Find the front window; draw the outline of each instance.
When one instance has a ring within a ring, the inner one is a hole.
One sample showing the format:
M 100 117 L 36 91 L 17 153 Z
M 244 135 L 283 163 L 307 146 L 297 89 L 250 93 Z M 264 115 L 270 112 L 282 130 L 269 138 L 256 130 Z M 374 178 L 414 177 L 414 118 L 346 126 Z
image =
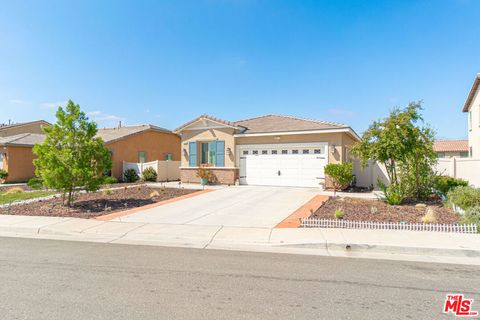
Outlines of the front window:
M 438 159 L 439 158 L 445 158 L 445 152 L 437 152 Z
M 3 169 L 3 164 L 5 156 L 5 153 L 0 153 L 0 169 Z
M 201 162 L 202 164 L 206 164 L 215 165 L 216 155 L 216 142 L 214 141 L 212 142 L 206 142 L 201 144 Z
M 469 156 L 469 152 L 468 151 L 466 152 L 460 152 L 460 157 L 463 158 L 468 158 Z
M 147 162 L 147 157 L 146 152 L 142 151 L 138 153 L 138 161 L 139 163 L 143 163 Z

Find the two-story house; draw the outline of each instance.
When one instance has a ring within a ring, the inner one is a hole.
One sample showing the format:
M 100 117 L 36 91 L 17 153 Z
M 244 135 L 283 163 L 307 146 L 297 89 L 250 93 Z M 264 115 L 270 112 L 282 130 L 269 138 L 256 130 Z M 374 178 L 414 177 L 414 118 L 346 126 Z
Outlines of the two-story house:
M 472 87 L 466 100 L 463 108 L 463 112 L 468 112 L 468 141 L 469 153 L 470 157 L 476 158 L 480 158 L 480 73 L 476 75 L 476 76 Z

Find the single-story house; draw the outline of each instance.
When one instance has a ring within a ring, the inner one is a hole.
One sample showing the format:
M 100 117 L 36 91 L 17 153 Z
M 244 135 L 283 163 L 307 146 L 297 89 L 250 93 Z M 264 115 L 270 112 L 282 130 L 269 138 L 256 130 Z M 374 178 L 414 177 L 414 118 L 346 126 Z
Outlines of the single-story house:
M 123 161 L 128 162 L 143 163 L 158 160 L 165 160 L 180 161 L 180 137 L 171 131 L 154 125 L 139 125 L 137 126 L 124 126 L 116 128 L 111 128 L 99 129 L 97 135 L 102 138 L 106 147 L 112 152 L 112 176 L 122 179 L 123 174 Z
M 26 181 L 35 176 L 35 168 L 33 164 L 33 160 L 35 157 L 32 151 L 33 146 L 37 143 L 41 143 L 45 138 L 45 134 L 31 133 L 24 133 L 6 137 L 0 137 L 0 169 L 5 169 L 8 173 L 7 181 L 11 182 Z
M 341 124 L 282 115 L 266 115 L 233 122 L 220 119 L 207 115 L 202 115 L 177 128 L 174 132 L 180 134 L 182 140 L 181 171 L 181 181 L 186 182 L 199 182 L 197 175 L 198 168 L 203 165 L 209 166 L 214 176 L 214 182 L 225 184 L 314 187 L 330 186 L 325 180 L 324 166 L 329 163 L 342 163 L 350 160 L 350 150 L 360 138 L 350 126 Z
M 464 158 L 469 157 L 469 153 L 468 140 L 435 140 L 433 147 L 439 158 L 446 158 L 459 157 Z
M 180 161 L 180 137 L 169 130 L 153 125 L 138 125 L 136 126 L 125 126 L 113 128 L 98 129 L 97 135 L 103 139 L 107 148 L 111 151 L 113 164 L 111 174 L 113 176 L 121 179 L 123 175 L 123 161 L 128 162 L 146 162 L 158 160 L 165 160 Z M 35 169 L 33 163 L 34 155 L 32 151 L 33 146 L 37 143 L 42 143 L 45 138 L 45 134 L 29 133 L 22 134 L 8 137 L 0 138 L 0 168 L 7 170 L 9 175 L 6 181 L 26 181 L 35 176 Z
M 46 121 L 42 120 L 37 121 L 27 122 L 23 123 L 7 124 L 0 124 L 0 137 L 14 136 L 25 133 L 43 134 L 42 128 L 46 126 L 52 125 Z

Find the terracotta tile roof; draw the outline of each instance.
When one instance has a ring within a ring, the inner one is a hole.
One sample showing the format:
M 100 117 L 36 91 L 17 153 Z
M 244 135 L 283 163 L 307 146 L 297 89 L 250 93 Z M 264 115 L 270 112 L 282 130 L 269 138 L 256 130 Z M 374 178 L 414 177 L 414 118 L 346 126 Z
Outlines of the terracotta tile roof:
M 168 133 L 172 133 L 170 130 L 160 127 L 152 125 L 136 125 L 134 126 L 125 126 L 118 128 L 110 128 L 98 129 L 97 136 L 103 139 L 104 143 L 110 143 L 127 137 L 131 135 L 137 134 L 149 130 L 153 130 Z
M 434 145 L 433 147 L 436 152 L 468 152 L 468 140 L 436 140 L 438 141 L 434 141 Z
M 202 115 L 180 126 L 173 131 L 176 132 L 180 131 L 186 127 L 202 119 L 206 119 L 235 128 L 241 129 L 239 128 L 240 127 L 233 122 L 232 122 L 218 118 L 205 114 Z
M 296 117 L 291 116 L 270 114 L 263 116 L 247 119 L 235 122 L 235 124 L 246 128 L 245 132 L 246 134 L 253 133 L 267 133 L 293 131 L 310 131 L 317 130 L 336 129 L 349 128 L 347 125 L 335 123 Z
M 44 134 L 22 133 L 24 134 L 20 134 L 12 136 L 4 137 L 0 137 L 0 145 L 7 146 L 32 146 L 36 144 L 37 143 L 41 143 L 45 140 L 45 136 Z
M 480 84 L 480 73 L 478 74 L 477 74 L 471 89 L 463 107 L 462 111 L 464 112 L 468 112 L 473 99 L 475 96 L 475 95 L 479 88 Z

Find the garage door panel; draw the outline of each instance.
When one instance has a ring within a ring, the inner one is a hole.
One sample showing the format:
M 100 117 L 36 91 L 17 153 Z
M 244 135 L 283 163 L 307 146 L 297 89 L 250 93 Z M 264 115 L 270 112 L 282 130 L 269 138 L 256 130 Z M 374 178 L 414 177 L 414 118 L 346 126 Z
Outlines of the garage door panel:
M 240 159 L 240 183 L 252 185 L 285 186 L 318 187 L 323 180 L 324 176 L 324 167 L 326 163 L 325 155 L 315 153 L 315 150 L 325 150 L 323 145 L 313 147 L 311 146 L 279 147 L 274 145 L 268 146 L 266 145 L 261 148 L 242 149 L 242 155 Z

